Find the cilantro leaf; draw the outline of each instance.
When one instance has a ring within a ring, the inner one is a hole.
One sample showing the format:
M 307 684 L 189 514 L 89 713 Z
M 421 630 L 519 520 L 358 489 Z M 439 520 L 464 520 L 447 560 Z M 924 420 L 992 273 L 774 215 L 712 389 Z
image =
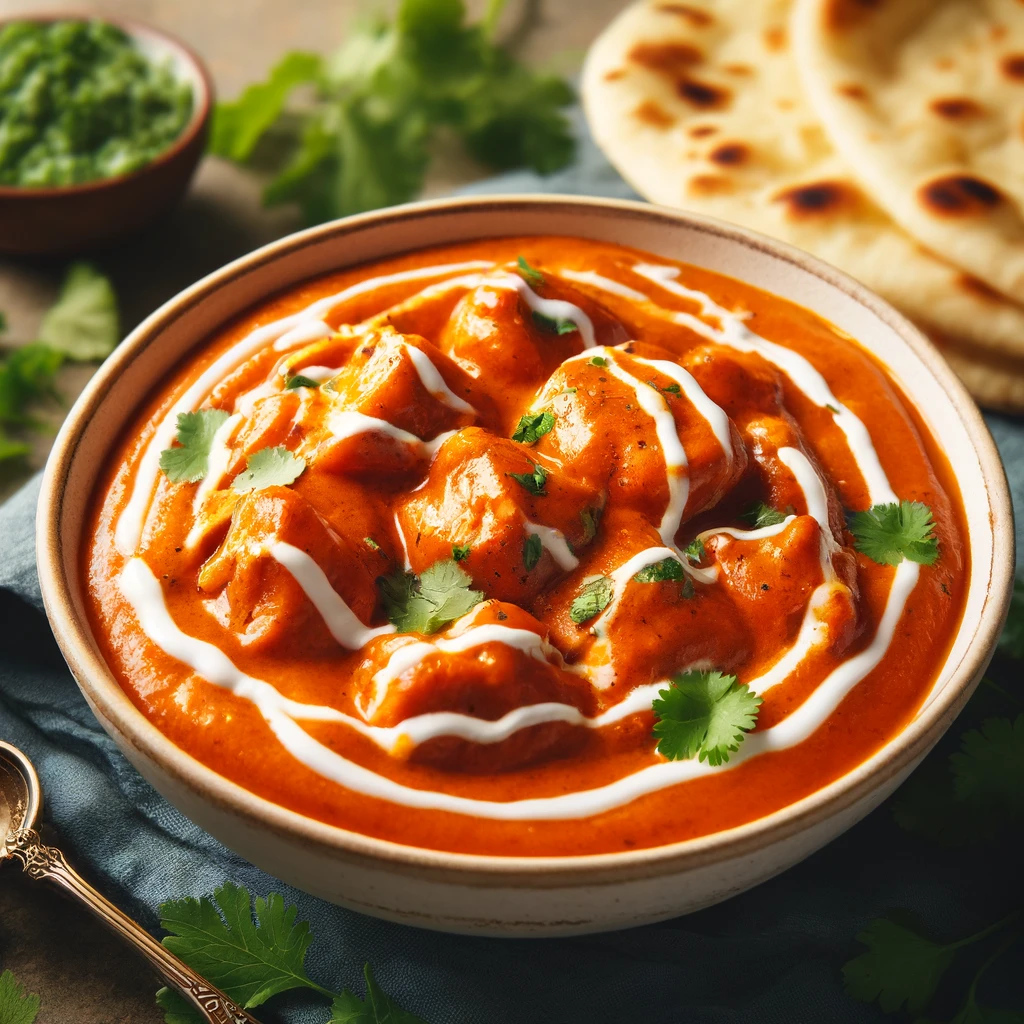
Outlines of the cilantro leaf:
M 219 103 L 215 109 L 209 146 L 211 154 L 237 161 L 248 159 L 259 140 L 281 115 L 291 93 L 298 85 L 317 81 L 322 71 L 322 58 L 317 54 L 295 51 L 287 54 L 272 68 L 265 82 L 251 85 L 235 101 Z
M 580 511 L 580 518 L 582 523 L 584 534 L 584 542 L 588 543 L 596 537 L 598 530 L 602 510 L 598 508 L 586 508 Z
M 163 944 L 232 998 L 247 1008 L 259 1006 L 272 996 L 291 989 L 303 987 L 333 995 L 310 980 L 305 969 L 305 957 L 312 940 L 308 923 L 296 923 L 297 910 L 295 906 L 286 907 L 281 896 L 275 894 L 255 900 L 255 921 L 253 916 L 252 899 L 247 889 L 228 882 L 215 891 L 212 898 L 173 900 L 160 905 L 161 925 L 169 934 L 163 940 Z M 164 997 L 160 1005 L 169 1009 L 174 1007 L 175 1000 Z M 187 1006 L 178 996 L 177 1003 Z
M 560 318 L 550 317 L 538 311 L 534 310 L 531 315 L 534 321 L 542 330 L 559 335 L 565 335 L 578 331 L 578 325 L 572 320 L 568 318 Z
M 675 557 L 667 557 L 661 561 L 647 566 L 640 570 L 632 577 L 633 581 L 641 583 L 652 583 L 668 581 L 679 581 L 687 578 L 680 562 Z
M 534 469 L 533 473 L 509 473 L 508 475 L 515 480 L 529 492 L 535 496 L 546 496 L 547 492 L 543 489 L 548 476 L 547 472 L 540 464 L 533 463 Z
M 667 689 L 660 691 L 652 706 L 658 720 L 654 727 L 654 734 L 659 737 L 657 751 L 670 760 L 697 758 L 716 766 L 728 761 L 730 752 L 737 751 L 746 733 L 754 727 L 762 700 L 732 676 L 716 671 L 687 671 L 673 676 Z
M 535 444 L 539 438 L 550 431 L 554 426 L 555 418 L 552 413 L 546 411 L 539 413 L 522 415 L 512 436 L 512 440 L 529 445 Z
M 1024 579 L 1015 579 L 1008 617 L 1002 633 L 999 639 L 999 648 L 1002 653 L 1012 658 L 1024 660 Z
M 418 576 L 400 569 L 389 575 L 378 579 L 377 584 L 388 619 L 402 632 L 417 632 L 430 635 L 467 613 L 485 598 L 481 592 L 471 589 L 472 578 L 453 560 L 444 560 L 434 564 Z
M 294 455 L 284 446 L 264 448 L 248 456 L 245 470 L 237 475 L 231 485 L 234 490 L 243 492 L 275 486 L 287 486 L 293 483 L 306 468 L 306 464 L 303 459 Z
M 288 378 L 285 383 L 285 389 L 309 388 L 314 389 L 319 388 L 319 382 L 301 374 L 297 374 Z
M 217 409 L 204 409 L 199 411 L 178 414 L 176 438 L 178 446 L 166 449 L 160 454 L 159 467 L 172 482 L 197 482 L 206 476 L 209 466 L 209 457 L 214 437 L 229 415 L 226 411 Z
M 755 529 L 778 525 L 785 521 L 786 516 L 770 506 L 762 502 L 756 502 L 740 517 L 749 523 Z
M 607 358 L 599 356 L 594 356 L 589 361 L 590 365 L 601 367 L 607 367 L 608 363 Z
M 368 963 L 364 967 L 364 976 L 366 984 L 366 999 L 360 999 L 347 989 L 334 999 L 328 1024 L 427 1024 L 423 1019 L 399 1007 L 390 996 L 386 994 L 373 977 L 370 967 Z
M 954 949 L 940 945 L 911 929 L 888 918 L 880 918 L 872 921 L 856 938 L 868 949 L 845 964 L 843 974 L 847 992 L 854 998 L 864 1002 L 878 1001 L 884 1013 L 892 1013 L 906 1005 L 911 1014 L 920 1014 L 928 1004 L 955 955 Z
M 529 534 L 525 539 L 523 549 L 523 560 L 524 566 L 527 571 L 531 571 L 537 564 L 540 559 L 543 552 L 543 547 L 540 536 L 536 534 Z
M 469 556 L 471 552 L 471 547 L 468 545 L 454 545 L 452 548 L 452 556 L 455 562 L 460 562 L 466 560 Z
M 954 791 L 958 799 L 978 810 L 984 809 L 992 814 L 1013 820 L 1024 818 L 1024 712 L 1012 721 L 1008 718 L 988 718 L 977 729 L 970 730 L 961 737 L 961 750 L 950 757 L 950 764 L 954 778 Z
M 706 557 L 706 549 L 703 540 L 698 537 L 693 540 L 686 548 L 684 552 L 685 557 L 694 565 L 699 565 Z
M 38 995 L 26 993 L 23 986 L 10 970 L 4 970 L 0 975 L 0 1023 L 5 1024 L 33 1024 L 39 1011 L 40 999 Z
M 63 354 L 38 343 L 21 346 L 11 351 L 0 365 L 0 424 L 18 426 L 31 425 L 32 421 L 26 414 L 27 407 L 33 402 L 45 397 L 54 395 L 53 383 L 55 375 L 64 360 Z
M 571 605 L 570 616 L 573 622 L 581 624 L 601 613 L 611 601 L 614 594 L 614 584 L 610 577 L 600 576 L 585 584 Z
M 930 508 L 921 502 L 902 502 L 877 505 L 866 511 L 853 512 L 849 517 L 849 528 L 855 539 L 855 548 L 879 564 L 899 565 L 904 559 L 931 566 L 938 558 L 938 544 L 934 534 L 934 523 Z
M 523 279 L 534 288 L 544 285 L 545 281 L 544 275 L 538 270 L 530 265 L 522 255 L 517 258 L 518 270 Z
M 120 330 L 117 298 L 110 281 L 89 263 L 75 262 L 69 269 L 64 279 L 57 302 L 47 311 L 40 326 L 37 338 L 39 343 L 75 361 L 102 360 L 113 350 L 119 340 Z

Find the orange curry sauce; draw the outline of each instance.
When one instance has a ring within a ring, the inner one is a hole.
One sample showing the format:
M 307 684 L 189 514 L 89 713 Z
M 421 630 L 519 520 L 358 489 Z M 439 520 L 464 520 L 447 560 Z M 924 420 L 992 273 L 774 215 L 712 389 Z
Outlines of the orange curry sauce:
M 327 276 L 270 298 L 232 323 L 179 365 L 146 401 L 99 479 L 84 557 L 92 625 L 108 663 L 137 707 L 173 742 L 215 771 L 273 802 L 344 828 L 413 846 L 496 855 L 571 855 L 652 847 L 743 824 L 806 796 L 861 763 L 906 725 L 929 692 L 962 612 L 967 554 L 962 509 L 948 464 L 892 381 L 854 342 L 805 309 L 721 275 L 669 261 L 613 245 L 575 239 L 530 237 L 484 241 L 422 251 Z M 401 736 L 402 721 L 442 711 L 494 721 L 524 705 L 563 704 L 591 719 L 685 667 L 718 668 L 748 682 L 765 676 L 816 622 L 815 641 L 764 697 L 756 729 L 744 744 L 797 713 L 827 676 L 873 644 L 897 572 L 854 551 L 843 513 L 871 506 L 868 486 L 834 409 L 815 402 L 767 357 L 710 340 L 672 313 L 701 314 L 699 302 L 670 287 L 672 281 L 707 295 L 759 336 L 802 355 L 822 374 L 837 401 L 866 426 L 894 495 L 931 506 L 941 557 L 921 570 L 880 660 L 800 742 L 713 768 L 588 816 L 518 820 L 411 805 L 343 786 L 287 750 L 254 701 L 208 681 L 145 630 L 120 581 L 130 557 L 143 559 L 180 634 L 215 645 L 239 671 L 300 704 L 335 709 L 368 726 L 394 727 L 390 747 L 344 721 L 288 719 L 317 748 L 410 789 L 500 803 L 596 790 L 666 761 L 655 749 L 650 704 L 599 729 L 552 719 L 486 744 L 448 733 L 417 743 Z M 187 407 L 235 413 L 205 483 L 171 482 L 160 472 L 142 497 L 145 528 L 127 549 L 114 532 L 138 480 L 142 456 L 177 400 L 213 362 L 256 330 L 365 280 L 399 275 L 351 295 L 321 316 L 330 329 L 274 345 L 279 329 Z M 343 648 L 296 575 L 272 551 L 299 550 L 364 627 L 388 625 L 377 579 L 409 565 L 417 574 L 468 546 L 459 564 L 486 601 L 428 639 L 435 646 L 404 670 L 394 653 L 428 638 L 366 632 L 360 649 Z M 704 532 L 705 556 L 686 578 L 644 584 L 628 577 L 608 614 L 575 623 L 570 607 L 589 578 L 610 575 L 636 555 L 659 546 L 672 495 L 685 498 L 674 539 L 679 551 Z M 241 492 L 231 487 L 249 455 L 269 447 L 284 447 L 306 463 L 294 482 Z M 715 534 L 717 529 L 751 530 L 741 514 L 758 500 L 796 517 L 767 537 Z M 531 445 L 509 439 L 530 407 L 552 412 L 555 426 Z M 498 641 L 460 648 L 467 630 L 499 623 L 527 640 L 525 647 Z M 821 479 L 823 530 L 793 468 L 794 457 Z M 598 349 L 585 353 L 581 323 L 535 315 L 544 310 L 583 311 Z M 688 465 L 673 469 L 654 412 L 681 441 Z M 684 368 L 703 392 L 703 406 L 653 360 Z M 538 464 L 549 474 L 536 495 L 509 474 L 530 474 Z M 321 387 L 285 387 L 286 378 L 310 369 Z M 406 270 L 473 262 L 480 266 L 409 277 Z M 516 273 L 519 255 L 545 279 Z M 663 267 L 659 281 L 636 270 L 645 263 Z M 715 433 L 710 403 L 724 411 Z

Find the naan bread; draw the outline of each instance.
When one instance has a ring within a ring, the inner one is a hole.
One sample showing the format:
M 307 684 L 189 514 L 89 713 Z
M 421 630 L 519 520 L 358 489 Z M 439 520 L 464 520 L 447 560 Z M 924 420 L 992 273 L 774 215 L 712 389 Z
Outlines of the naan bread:
M 1024 302 L 1024 6 L 1016 0 L 797 0 L 792 21 L 795 56 L 811 101 L 839 153 L 868 193 L 914 238 L 1014 300 Z
M 1024 412 L 1024 360 L 1016 360 L 986 351 L 954 344 L 934 333 L 932 339 L 941 353 L 979 403 L 987 408 L 1014 413 Z
M 788 42 L 791 0 L 649 0 L 629 7 L 609 25 L 590 50 L 584 70 L 583 99 L 593 135 L 612 163 L 641 194 L 656 202 L 710 214 L 783 239 L 846 271 L 880 293 L 925 329 L 937 329 L 956 342 L 1024 359 L 1024 308 L 1006 300 L 978 280 L 925 250 L 869 199 L 846 168 L 806 100 Z

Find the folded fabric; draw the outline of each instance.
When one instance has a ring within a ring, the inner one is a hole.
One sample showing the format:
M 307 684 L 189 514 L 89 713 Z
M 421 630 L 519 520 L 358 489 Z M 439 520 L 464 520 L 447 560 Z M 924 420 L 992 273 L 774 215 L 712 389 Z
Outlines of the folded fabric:
M 280 892 L 310 924 L 316 940 L 309 954 L 310 974 L 324 986 L 361 988 L 362 964 L 369 960 L 378 980 L 400 1004 L 435 1024 L 600 1024 L 604 1022 L 780 1024 L 865 1022 L 879 1019 L 877 1008 L 854 1002 L 843 993 L 840 967 L 857 949 L 853 938 L 868 920 L 898 906 L 915 913 L 934 934 L 965 935 L 977 926 L 976 909 L 1000 884 L 991 871 L 960 875 L 956 857 L 899 832 L 885 808 L 797 867 L 750 892 L 688 917 L 625 932 L 569 939 L 503 940 L 442 935 L 375 920 L 308 896 L 259 871 L 184 818 L 144 782 L 95 722 L 57 650 L 41 608 L 34 558 L 33 528 L 38 478 L 0 508 L 0 736 L 21 747 L 34 760 L 46 789 L 46 813 L 71 859 L 108 895 L 152 929 L 157 925 L 156 907 L 165 899 L 206 895 L 227 879 L 247 886 L 253 894 Z M 577 165 L 548 179 L 518 172 L 466 190 L 474 192 L 550 191 L 629 196 L 630 191 L 583 135 Z M 989 418 L 1009 465 L 1018 507 L 1024 509 L 1024 427 L 1007 419 Z M 326 1019 L 325 1005 L 297 995 L 275 1000 L 264 1019 L 309 1024 Z

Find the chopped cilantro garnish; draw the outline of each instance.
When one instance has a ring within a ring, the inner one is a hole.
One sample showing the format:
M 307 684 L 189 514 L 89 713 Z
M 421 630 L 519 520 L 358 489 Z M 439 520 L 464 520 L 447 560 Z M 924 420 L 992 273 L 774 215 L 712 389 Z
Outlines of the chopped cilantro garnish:
M 248 456 L 245 470 L 237 475 L 231 485 L 234 490 L 244 492 L 275 486 L 287 486 L 293 483 L 306 468 L 306 464 L 303 459 L 294 455 L 284 446 L 264 448 Z
M 532 314 L 533 320 L 542 330 L 559 335 L 565 335 L 578 331 L 578 326 L 574 321 L 568 318 L 558 318 L 550 317 L 536 310 Z
M 601 514 L 601 509 L 595 508 L 586 508 L 580 511 L 580 516 L 584 533 L 584 541 L 588 543 L 594 539 L 597 533 Z
M 461 562 L 467 559 L 471 552 L 471 547 L 468 545 L 454 545 L 452 548 L 452 556 L 455 562 Z
M 572 621 L 578 624 L 585 622 L 599 614 L 606 608 L 611 601 L 614 594 L 614 586 L 610 577 L 600 576 L 585 584 L 571 605 L 570 614 Z
M 876 505 L 868 510 L 851 513 L 847 522 L 855 540 L 855 548 L 878 564 L 897 565 L 905 559 L 930 566 L 938 559 L 938 542 L 934 535 L 934 523 L 930 508 L 921 502 L 902 502 Z
M 285 389 L 310 388 L 315 389 L 319 387 L 319 383 L 311 378 L 300 374 L 287 378 L 285 385 Z
M 524 566 L 527 571 L 531 571 L 537 564 L 543 552 L 543 546 L 539 535 L 535 534 L 528 534 L 524 542 L 523 551 L 523 560 Z
M 783 513 L 762 502 L 757 502 L 746 511 L 741 517 L 755 528 L 759 529 L 784 523 L 786 517 Z
M 661 561 L 647 566 L 640 570 L 632 577 L 634 581 L 642 583 L 652 583 L 668 581 L 677 581 L 685 579 L 685 572 L 680 562 L 675 557 L 667 557 Z
M 518 271 L 525 281 L 534 288 L 544 285 L 545 281 L 544 275 L 538 270 L 530 265 L 522 255 L 517 258 Z
M 839 414 L 840 411 L 839 408 L 832 404 L 826 403 L 825 408 L 834 414 Z
M 556 394 L 555 397 L 558 397 L 562 395 L 567 395 L 576 394 L 578 390 L 576 386 L 572 387 L 565 388 Z
M 749 730 L 755 726 L 761 700 L 746 685 L 738 684 L 735 676 L 715 671 L 687 671 L 673 676 L 667 689 L 661 691 L 653 703 L 653 710 L 658 720 L 653 729 L 659 739 L 657 751 L 670 760 L 697 758 L 716 766 L 728 761 L 730 752 L 736 751 Z
M 370 536 L 366 536 L 363 540 L 366 545 L 371 548 L 371 550 L 378 552 L 382 552 L 381 546 Z
M 532 445 L 542 436 L 550 431 L 554 427 L 555 417 L 551 412 L 546 412 L 526 414 L 522 416 L 512 436 L 512 440 L 528 445 Z
M 693 540 L 686 548 L 684 552 L 685 557 L 694 565 L 699 565 L 706 558 L 706 550 L 703 540 L 698 537 Z
M 607 358 L 599 356 L 593 356 L 589 361 L 590 365 L 601 367 L 607 367 L 608 363 Z
M 546 496 L 547 492 L 543 489 L 548 476 L 547 472 L 540 464 L 533 463 L 534 469 L 533 473 L 510 473 L 509 476 L 514 479 L 530 493 L 536 496 Z
M 390 575 L 378 579 L 377 584 L 388 619 L 402 632 L 435 633 L 452 621 L 463 616 L 484 599 L 482 592 L 471 589 L 472 579 L 453 559 L 436 562 L 420 575 L 398 569 Z
M 172 482 L 195 482 L 204 478 L 208 471 L 209 456 L 215 434 L 229 416 L 228 412 L 217 409 L 204 409 L 197 412 L 180 413 L 177 417 L 177 430 L 175 439 L 179 446 L 166 449 L 160 454 L 159 467 Z

